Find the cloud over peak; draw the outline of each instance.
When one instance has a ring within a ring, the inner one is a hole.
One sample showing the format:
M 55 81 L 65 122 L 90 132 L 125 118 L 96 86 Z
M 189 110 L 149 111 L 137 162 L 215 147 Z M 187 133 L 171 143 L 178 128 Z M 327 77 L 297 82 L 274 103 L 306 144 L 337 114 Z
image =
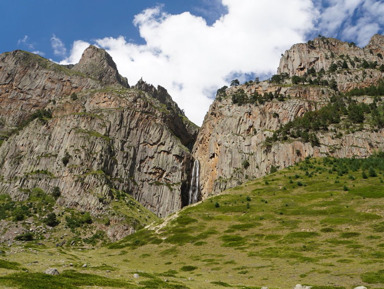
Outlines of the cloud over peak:
M 345 35 L 344 39 L 357 39 L 358 44 L 366 43 L 373 34 L 379 32 L 383 24 L 384 2 L 376 0 L 256 0 L 214 0 L 214 5 L 223 14 L 214 21 L 207 22 L 204 18 L 194 15 L 189 12 L 173 15 L 166 12 L 161 5 L 147 9 L 135 16 L 133 22 L 139 31 L 145 44 L 138 44 L 128 41 L 123 37 L 108 37 L 94 40 L 93 44 L 105 49 L 112 55 L 121 74 L 127 77 L 132 85 L 142 78 L 147 82 L 165 87 L 190 119 L 196 123 L 201 124 L 217 89 L 229 83 L 231 79 L 238 78 L 242 81 L 250 75 L 257 76 L 269 75 L 275 73 L 282 53 L 296 43 L 305 42 L 310 35 L 322 34 L 326 36 L 339 37 L 341 32 Z M 90 44 L 80 40 L 74 42 L 70 55 L 65 57 L 62 63 L 75 63 L 80 59 L 82 51 Z M 65 53 L 60 41 L 54 36 L 51 41 L 56 55 L 64 55 Z
M 132 84 L 142 77 L 148 82 L 166 87 L 172 96 L 179 105 L 194 122 L 200 125 L 212 99 L 210 98 L 219 87 L 225 85 L 234 75 L 239 76 L 247 74 L 269 74 L 275 72 L 282 52 L 293 44 L 305 40 L 305 34 L 312 29 L 313 10 L 312 2 L 308 0 L 295 0 L 291 1 L 279 0 L 274 1 L 264 0 L 223 0 L 222 4 L 227 7 L 227 14 L 223 15 L 210 26 L 205 19 L 187 12 L 175 15 L 167 14 L 161 6 L 156 7 L 145 10 L 134 18 L 134 23 L 138 28 L 141 36 L 145 41 L 145 45 L 138 45 L 126 41 L 124 37 L 113 38 L 109 37 L 96 40 L 97 45 L 108 50 L 117 63 L 120 73 L 127 77 Z M 280 5 L 280 9 L 275 8 Z
M 384 2 L 380 0 L 316 0 L 315 2 L 320 14 L 318 21 L 318 28 L 325 36 L 332 37 L 341 38 L 348 41 L 354 41 L 360 46 L 365 46 L 374 34 L 383 32 L 384 20 Z

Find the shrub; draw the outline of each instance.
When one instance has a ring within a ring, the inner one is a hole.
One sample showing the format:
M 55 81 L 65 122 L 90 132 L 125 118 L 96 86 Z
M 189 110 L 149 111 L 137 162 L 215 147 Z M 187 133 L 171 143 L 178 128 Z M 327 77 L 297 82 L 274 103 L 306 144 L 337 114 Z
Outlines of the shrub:
M 239 86 L 240 84 L 239 80 L 238 79 L 234 79 L 233 81 L 232 79 L 230 86 Z
M 49 213 L 44 221 L 45 224 L 51 227 L 55 227 L 56 226 L 60 223 L 57 219 L 57 217 L 55 213 L 53 212 L 51 213 Z
M 71 215 L 72 216 L 66 216 L 66 221 L 67 225 L 69 228 L 74 229 L 80 227 L 85 224 L 92 224 L 92 220 L 91 216 L 89 212 L 82 213 L 82 214 L 77 213 L 77 214 L 72 212 Z
M 270 171 L 271 174 L 277 172 L 278 171 L 278 167 L 272 165 Z
M 75 101 L 76 99 L 77 101 L 78 97 L 76 93 L 72 93 L 71 96 L 71 100 Z
M 247 169 L 250 165 L 250 164 L 248 160 L 244 160 L 242 163 L 242 166 L 245 168 L 243 169 Z
M 271 78 L 271 82 L 277 83 L 278 84 L 282 82 L 283 81 L 283 77 L 281 75 L 277 74 L 275 76 L 274 74 Z
M 93 236 L 88 238 L 84 239 L 84 242 L 88 244 L 95 245 L 100 241 L 102 241 L 106 239 L 106 233 L 103 231 L 98 230 Z
M 61 193 L 60 188 L 56 186 L 56 187 L 53 188 L 52 195 L 56 200 L 61 196 Z
M 67 152 L 65 152 L 65 154 L 63 158 L 62 157 L 62 162 L 64 165 L 65 166 L 69 163 L 70 157 L 69 153 Z
M 369 176 L 372 177 L 377 177 L 377 174 L 374 168 L 372 167 L 370 167 L 369 170 Z
M 197 270 L 196 269 L 199 267 L 193 266 L 187 265 L 189 266 L 184 266 L 180 268 L 180 270 L 185 272 Z
M 226 86 L 225 86 L 221 87 L 221 88 L 217 90 L 216 97 L 218 100 L 222 100 L 221 99 L 226 97 L 227 96 L 226 94 L 226 90 L 228 87 Z
M 297 84 L 301 82 L 302 82 L 302 78 L 298 76 L 294 75 L 296 76 L 292 76 L 292 77 L 291 81 L 292 79 L 292 84 Z
M 26 219 L 26 218 L 29 214 L 29 210 L 25 206 L 21 206 L 16 208 L 13 213 L 13 217 L 14 221 L 22 221 Z
M 32 241 L 33 239 L 33 234 L 31 232 L 27 232 L 27 233 L 22 234 L 15 237 L 15 240 L 20 241 Z
M 243 89 L 239 89 L 239 90 L 235 92 L 232 96 L 232 101 L 234 104 L 238 104 L 240 106 L 248 102 L 248 98 L 244 90 Z

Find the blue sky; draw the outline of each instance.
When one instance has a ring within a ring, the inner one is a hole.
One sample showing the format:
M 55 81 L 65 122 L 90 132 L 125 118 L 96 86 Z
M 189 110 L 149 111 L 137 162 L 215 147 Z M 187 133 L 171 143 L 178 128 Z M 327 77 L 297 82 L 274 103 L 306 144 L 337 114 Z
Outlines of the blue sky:
M 262 78 L 275 73 L 279 62 L 280 55 L 293 44 L 311 39 L 319 34 L 354 42 L 361 46 L 366 45 L 374 33 L 384 34 L 384 0 L 161 0 L 157 1 L 143 0 L 0 0 L 2 36 L 0 42 L 0 53 L 20 49 L 34 52 L 60 63 L 76 63 L 87 46 L 93 44 L 105 49 L 112 55 L 121 73 L 128 78 L 130 84 L 135 84 L 141 77 L 147 82 L 165 87 L 179 105 L 194 122 L 201 123 L 216 90 L 236 77 L 242 80 L 257 76 Z
M 162 6 L 164 10 L 171 14 L 177 14 L 187 11 L 204 18 L 210 23 L 220 17 L 221 13 L 225 13 L 225 8 L 217 1 L 201 0 L 173 0 L 169 1 L 135 0 L 46 0 L 0 0 L 0 9 L 3 13 L 0 19 L 3 28 L 0 44 L 0 53 L 17 49 L 32 51 L 38 51 L 46 57 L 57 61 L 61 60 L 54 55 L 51 45 L 51 39 L 53 35 L 57 37 L 70 48 L 74 40 L 82 40 L 90 42 L 95 39 L 123 36 L 129 40 L 139 44 L 145 42 L 140 36 L 138 29 L 132 23 L 135 15 L 150 7 Z

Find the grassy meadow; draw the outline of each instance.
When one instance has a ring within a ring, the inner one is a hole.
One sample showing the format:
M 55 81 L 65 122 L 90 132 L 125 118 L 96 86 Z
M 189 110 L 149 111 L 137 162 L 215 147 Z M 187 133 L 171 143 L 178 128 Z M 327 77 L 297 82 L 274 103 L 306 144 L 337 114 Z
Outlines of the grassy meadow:
M 361 285 L 371 288 L 384 288 L 384 158 L 381 153 L 365 160 L 349 159 L 307 159 L 299 164 L 229 190 L 189 207 L 167 218 L 163 224 L 150 226 L 116 243 L 93 247 L 88 245 L 78 246 L 55 247 L 47 240 L 19 242 L 11 247 L 6 246 L 0 247 L 0 288 L 34 288 L 38 289 L 69 288 L 211 288 L 292 288 L 297 284 L 311 285 L 315 289 L 352 288 Z M 57 276 L 43 274 L 46 268 L 56 267 L 61 274 Z

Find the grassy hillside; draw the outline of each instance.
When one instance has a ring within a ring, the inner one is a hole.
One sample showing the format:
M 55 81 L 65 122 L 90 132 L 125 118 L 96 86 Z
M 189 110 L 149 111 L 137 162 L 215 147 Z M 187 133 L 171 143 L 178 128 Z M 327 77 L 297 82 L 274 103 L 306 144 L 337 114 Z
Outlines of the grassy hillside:
M 271 288 L 292 288 L 298 283 L 311 285 L 315 288 L 353 288 L 362 284 L 370 288 L 384 288 L 384 155 L 379 154 L 365 160 L 351 159 L 308 159 L 297 165 L 230 190 L 183 210 L 167 219 L 162 225 L 143 230 L 118 242 L 105 247 L 93 249 L 77 247 L 51 248 L 32 242 L 19 242 L 20 246 L 4 247 L 0 259 L 0 287 L 11 288 L 257 288 L 264 286 Z M 61 273 L 58 277 L 40 274 L 50 267 L 56 267 Z

